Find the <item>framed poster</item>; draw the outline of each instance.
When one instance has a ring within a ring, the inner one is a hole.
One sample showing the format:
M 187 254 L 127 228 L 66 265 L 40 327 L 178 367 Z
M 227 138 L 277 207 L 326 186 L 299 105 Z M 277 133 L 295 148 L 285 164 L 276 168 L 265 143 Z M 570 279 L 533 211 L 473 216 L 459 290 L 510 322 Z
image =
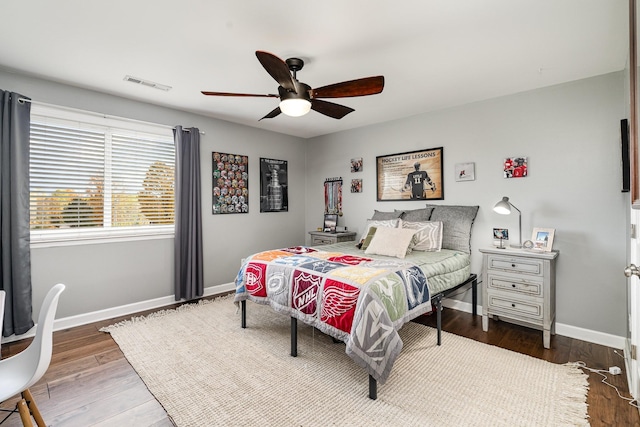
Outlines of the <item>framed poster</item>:
M 243 155 L 215 152 L 212 153 L 213 169 L 213 193 L 212 214 L 248 213 L 249 209 L 248 184 L 248 157 Z
M 260 212 L 288 212 L 288 166 L 286 160 L 279 160 L 264 158 L 260 158 Z
M 376 157 L 377 191 L 377 201 L 424 200 L 444 200 L 443 175 L 443 147 L 428 149 Z

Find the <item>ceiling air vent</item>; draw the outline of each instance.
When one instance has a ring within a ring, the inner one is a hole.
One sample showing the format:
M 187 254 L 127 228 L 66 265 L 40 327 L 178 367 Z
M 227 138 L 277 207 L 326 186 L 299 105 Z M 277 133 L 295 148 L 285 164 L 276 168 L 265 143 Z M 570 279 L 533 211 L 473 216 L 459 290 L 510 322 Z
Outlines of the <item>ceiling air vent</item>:
M 142 79 L 128 75 L 124 76 L 124 80 L 130 82 L 157 89 L 165 91 L 169 91 L 173 88 L 170 86 L 165 85 Z

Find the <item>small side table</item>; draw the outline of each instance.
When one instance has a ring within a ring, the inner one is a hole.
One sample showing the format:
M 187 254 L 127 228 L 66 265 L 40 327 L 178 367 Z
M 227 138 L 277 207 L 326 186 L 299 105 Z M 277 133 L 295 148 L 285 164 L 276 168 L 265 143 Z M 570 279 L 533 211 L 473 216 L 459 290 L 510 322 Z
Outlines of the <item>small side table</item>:
M 545 348 L 550 348 L 550 335 L 555 334 L 556 294 L 556 261 L 559 251 L 539 252 L 517 249 L 508 249 L 488 248 L 479 250 L 483 255 L 482 305 L 483 309 L 482 318 L 483 329 L 486 333 L 489 324 L 488 319 L 494 316 L 543 330 L 543 344 Z
M 308 231 L 311 236 L 311 245 L 314 246 L 350 241 L 354 241 L 356 236 L 356 232 L 338 232 L 334 233 L 317 231 Z

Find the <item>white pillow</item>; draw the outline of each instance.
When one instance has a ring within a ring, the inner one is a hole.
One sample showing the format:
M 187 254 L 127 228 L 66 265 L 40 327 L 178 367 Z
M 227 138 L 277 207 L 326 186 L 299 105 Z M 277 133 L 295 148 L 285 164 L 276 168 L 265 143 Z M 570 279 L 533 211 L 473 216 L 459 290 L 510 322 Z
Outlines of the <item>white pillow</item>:
M 383 227 L 396 228 L 401 226 L 402 220 L 398 219 L 382 220 L 376 220 L 368 219 L 364 231 L 359 241 L 361 244 L 367 236 L 369 231 L 370 227 Z
M 413 242 L 415 230 L 402 228 L 378 227 L 369 245 L 365 251 L 365 254 L 390 256 L 400 258 L 405 258 L 406 254 L 410 253 L 413 247 Z
M 420 222 L 402 221 L 402 228 L 413 229 L 416 237 L 416 243 L 412 250 L 421 251 L 440 251 L 442 246 L 443 230 L 443 224 L 441 221 L 425 222 Z

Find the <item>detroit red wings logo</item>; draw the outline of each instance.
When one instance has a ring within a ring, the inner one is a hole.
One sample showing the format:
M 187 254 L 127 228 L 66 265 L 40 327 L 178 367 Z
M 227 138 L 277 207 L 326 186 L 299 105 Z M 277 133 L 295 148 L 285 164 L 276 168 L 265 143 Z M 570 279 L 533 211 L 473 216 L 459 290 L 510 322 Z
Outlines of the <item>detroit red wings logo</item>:
M 344 254 L 346 255 L 328 257 L 328 260 L 334 262 L 350 265 L 358 265 L 364 262 L 371 261 L 371 259 L 352 255 Z
M 345 332 L 350 332 L 356 305 L 359 295 L 359 289 L 327 278 L 323 294 L 323 302 L 321 316 L 321 321 L 329 324 Z

